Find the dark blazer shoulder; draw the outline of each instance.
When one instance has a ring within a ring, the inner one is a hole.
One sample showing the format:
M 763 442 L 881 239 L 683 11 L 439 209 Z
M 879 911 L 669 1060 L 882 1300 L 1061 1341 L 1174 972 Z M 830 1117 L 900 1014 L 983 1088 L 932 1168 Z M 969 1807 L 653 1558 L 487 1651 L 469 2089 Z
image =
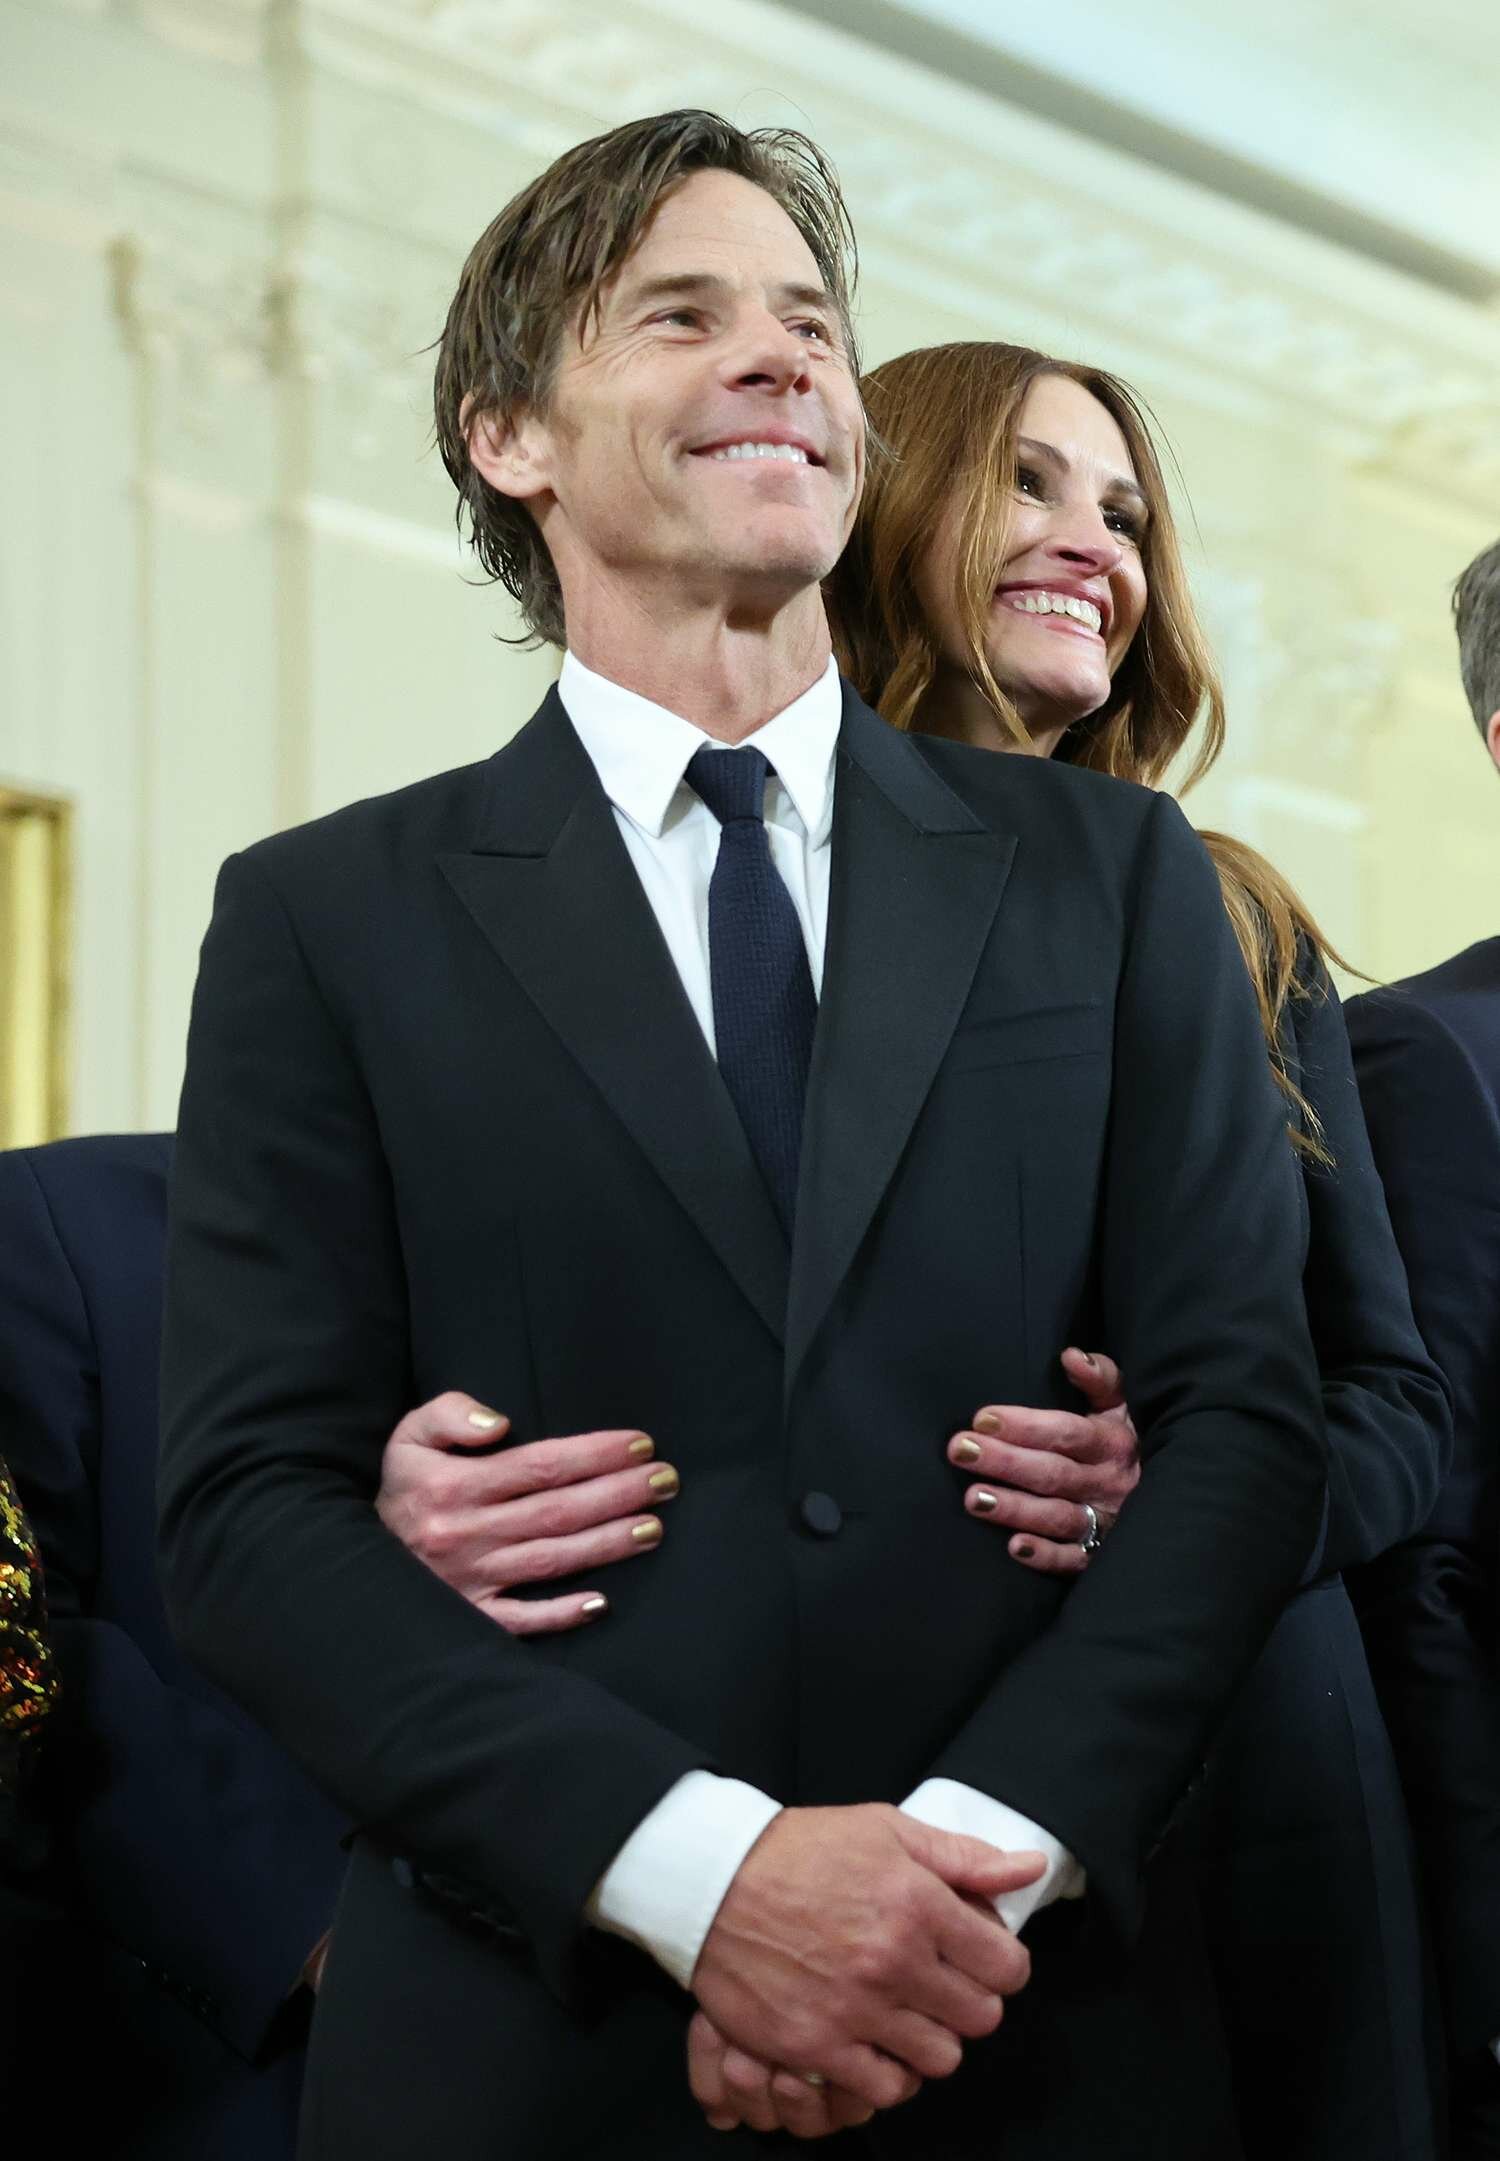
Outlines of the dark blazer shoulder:
M 48 1198 L 65 1198 L 81 1191 L 115 1190 L 120 1186 L 160 1177 L 170 1169 L 174 1138 L 168 1133 L 124 1133 L 76 1136 L 0 1152 L 0 1178 L 33 1180 Z
M 336 877 L 389 870 L 413 858 L 429 863 L 435 853 L 481 848 L 499 813 L 510 805 L 542 795 L 567 795 L 591 769 L 554 689 L 520 729 L 488 757 L 355 802 L 255 842 L 240 855 L 281 891 L 306 887 L 327 893 Z
M 491 769 L 502 752 L 492 758 L 436 775 L 382 795 L 363 799 L 253 842 L 239 853 L 275 885 L 366 856 L 377 858 L 412 842 L 463 847 L 475 824 L 475 808 Z
M 1500 1079 L 1500 938 L 1482 941 L 1424 971 L 1372 988 L 1347 1002 L 1351 1028 L 1386 1034 L 1404 1031 L 1433 1043 L 1445 1036 L 1484 1058 Z
M 912 735 L 906 738 L 951 787 L 983 814 L 992 811 L 1002 819 L 1027 812 L 1041 816 L 1053 810 L 1134 831 L 1145 821 L 1160 798 L 1159 792 L 1133 782 L 1076 766 L 1057 759 L 994 751 L 933 736 Z
M 1489 996 L 1500 1009 L 1500 937 L 1480 941 L 1424 971 L 1420 971 L 1388 987 L 1436 1009 L 1451 1004 L 1454 1000 Z

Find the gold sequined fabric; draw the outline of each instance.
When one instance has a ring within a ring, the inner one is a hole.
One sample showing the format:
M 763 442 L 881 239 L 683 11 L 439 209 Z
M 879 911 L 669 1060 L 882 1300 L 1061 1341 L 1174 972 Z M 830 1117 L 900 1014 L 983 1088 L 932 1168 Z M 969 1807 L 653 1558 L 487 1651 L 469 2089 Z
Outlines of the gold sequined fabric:
M 0 1460 L 0 1783 L 18 1760 L 21 1741 L 35 1731 L 57 1695 L 58 1680 L 46 1631 L 46 1612 L 40 1554 L 5 1464 Z

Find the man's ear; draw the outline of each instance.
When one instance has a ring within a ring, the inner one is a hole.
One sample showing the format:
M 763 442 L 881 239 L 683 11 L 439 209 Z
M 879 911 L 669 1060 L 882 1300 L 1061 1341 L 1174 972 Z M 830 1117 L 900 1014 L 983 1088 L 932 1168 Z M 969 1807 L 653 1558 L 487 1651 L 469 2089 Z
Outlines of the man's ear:
M 1485 729 L 1485 740 L 1492 760 L 1500 769 L 1500 709 L 1497 709 L 1490 717 Z
M 543 423 L 528 409 L 504 417 L 494 411 L 475 413 L 475 399 L 470 393 L 461 404 L 460 420 L 473 466 L 496 491 L 517 500 L 530 500 L 545 492 L 550 484 L 550 439 Z

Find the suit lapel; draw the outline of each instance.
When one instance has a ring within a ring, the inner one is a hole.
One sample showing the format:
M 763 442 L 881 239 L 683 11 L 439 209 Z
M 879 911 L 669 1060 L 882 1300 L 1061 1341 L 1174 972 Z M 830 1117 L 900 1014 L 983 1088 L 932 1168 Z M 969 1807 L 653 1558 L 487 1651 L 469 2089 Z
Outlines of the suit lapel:
M 789 1263 L 787 1243 L 739 1122 L 620 836 L 610 804 L 554 690 L 530 725 L 491 761 L 481 828 L 471 853 L 440 856 L 442 872 L 494 949 L 710 1244 L 753 1307 L 779 1341 L 784 1333 Z
M 827 954 L 804 1132 L 787 1329 L 787 1393 L 887 1189 L 959 1019 L 998 909 L 1017 843 L 985 825 L 949 788 L 910 740 L 879 721 L 847 688 L 837 768 Z

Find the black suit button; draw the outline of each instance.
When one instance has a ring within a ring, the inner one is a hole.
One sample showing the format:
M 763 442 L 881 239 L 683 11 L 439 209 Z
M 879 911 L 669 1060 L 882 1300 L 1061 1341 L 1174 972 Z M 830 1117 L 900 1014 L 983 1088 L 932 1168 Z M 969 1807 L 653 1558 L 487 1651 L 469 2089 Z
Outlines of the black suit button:
M 815 1490 L 807 1493 L 802 1500 L 800 1511 L 803 1522 L 807 1529 L 816 1535 L 830 1538 L 837 1535 L 842 1525 L 842 1512 L 837 1502 L 827 1493 Z

